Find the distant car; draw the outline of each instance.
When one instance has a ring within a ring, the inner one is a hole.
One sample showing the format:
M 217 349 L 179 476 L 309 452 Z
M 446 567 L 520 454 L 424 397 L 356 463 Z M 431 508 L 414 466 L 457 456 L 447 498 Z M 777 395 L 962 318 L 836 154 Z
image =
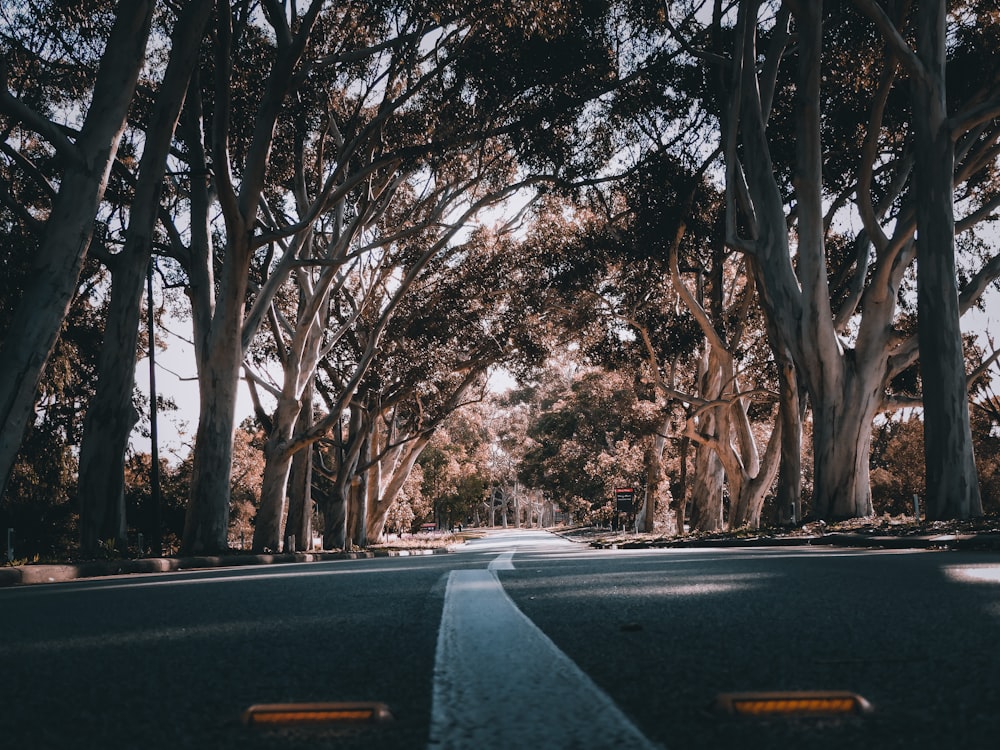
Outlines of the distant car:
M 437 525 L 434 523 L 425 523 L 420 525 L 420 532 L 432 532 L 437 530 Z

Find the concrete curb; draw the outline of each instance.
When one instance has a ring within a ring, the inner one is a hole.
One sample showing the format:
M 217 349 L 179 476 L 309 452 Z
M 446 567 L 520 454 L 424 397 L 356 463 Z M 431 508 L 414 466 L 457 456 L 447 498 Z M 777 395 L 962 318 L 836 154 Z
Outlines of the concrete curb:
M 1000 550 L 1000 534 L 975 534 L 916 536 L 880 536 L 844 533 L 830 533 L 821 535 L 777 537 L 757 537 L 738 539 L 683 539 L 658 543 L 637 541 L 609 542 L 590 542 L 591 546 L 600 549 L 692 548 L 789 547 L 814 546 L 833 546 L 875 549 L 937 549 L 960 550 Z
M 149 558 L 132 560 L 96 561 L 71 564 L 46 564 L 0 567 L 0 587 L 61 582 L 87 578 L 218 568 L 359 559 L 369 559 L 379 557 L 414 556 L 449 553 L 449 548 L 400 550 L 377 550 L 346 552 L 322 552 L 249 555 L 201 556 L 181 558 Z

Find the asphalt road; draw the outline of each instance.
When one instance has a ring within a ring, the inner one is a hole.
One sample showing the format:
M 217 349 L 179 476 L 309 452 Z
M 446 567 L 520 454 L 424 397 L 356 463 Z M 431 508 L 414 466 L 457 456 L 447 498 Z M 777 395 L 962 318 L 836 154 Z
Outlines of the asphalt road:
M 461 748 L 506 748 L 514 727 L 537 726 L 551 737 L 516 747 L 611 747 L 622 746 L 676 748 L 997 747 L 1000 730 L 1000 557 L 995 553 L 918 552 L 811 549 L 597 551 L 566 543 L 544 532 L 514 532 L 475 543 L 455 554 L 188 572 L 0 589 L 0 748 Z M 858 692 L 876 707 L 870 716 L 835 720 L 739 720 L 721 716 L 708 707 L 720 691 L 842 688 Z M 241 713 L 254 703 L 333 700 L 385 702 L 396 717 L 392 723 L 362 727 L 261 731 L 242 725 Z M 465 744 L 457 725 L 472 721 L 476 744 Z M 542 677 L 554 672 L 568 680 L 552 688 Z

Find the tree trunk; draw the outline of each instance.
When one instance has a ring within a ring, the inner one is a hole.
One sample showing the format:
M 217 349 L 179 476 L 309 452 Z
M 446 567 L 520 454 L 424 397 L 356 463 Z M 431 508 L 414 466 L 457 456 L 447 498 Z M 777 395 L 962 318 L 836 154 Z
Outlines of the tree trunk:
M 14 312 L 0 351 L 0 426 L 0 495 L 2 497 L 33 409 L 37 388 L 46 362 L 51 353 L 76 290 L 85 257 L 91 241 L 95 217 L 103 195 L 144 58 L 154 4 L 148 0 L 137 0 L 118 5 L 115 23 L 102 57 L 87 117 L 74 146 L 63 146 L 63 157 L 68 164 L 46 224 L 29 283 Z M 11 95 L 4 91 L 4 101 Z
M 312 542 L 312 482 L 313 444 L 300 449 L 293 455 L 288 485 L 289 502 L 286 529 L 286 534 L 293 534 L 300 543 L 300 548 L 308 550 Z M 308 385 L 303 394 L 302 406 L 298 421 L 297 431 L 302 434 L 312 426 L 313 416 L 312 387 Z
M 236 395 L 243 358 L 244 340 L 251 336 L 243 325 L 254 231 L 279 116 L 299 61 L 321 6 L 319 0 L 312 1 L 293 37 L 287 38 L 279 34 L 277 49 L 251 128 L 253 133 L 240 174 L 239 191 L 234 186 L 228 126 L 232 113 L 229 75 L 232 68 L 233 9 L 224 3 L 219 5 L 215 63 L 216 79 L 213 145 L 213 178 L 226 226 L 227 238 L 210 330 L 203 337 L 195 335 L 203 360 L 199 368 L 200 414 L 194 454 L 191 494 L 186 516 L 182 553 L 209 553 L 226 550 Z M 208 265 L 216 260 L 210 256 L 200 260 Z
M 332 493 L 328 498 L 323 510 L 324 520 L 324 549 L 345 549 L 347 544 L 347 496 L 349 483 L 342 483 L 338 481 L 335 485 Z
M 810 392 L 813 416 L 814 488 L 812 515 L 818 518 L 832 521 L 870 516 L 873 512 L 869 479 L 869 465 L 872 421 L 881 405 L 882 373 L 870 371 L 863 377 L 848 366 L 844 368 L 844 379 L 841 387 L 828 393 L 815 385 Z
M 685 535 L 686 514 L 687 504 L 689 495 L 688 490 L 688 457 L 690 445 L 690 438 L 683 434 L 679 440 L 679 459 L 680 463 L 677 492 L 672 488 L 671 493 L 674 497 L 676 534 L 681 536 Z
M 665 434 L 670 420 L 666 419 L 647 447 L 646 456 L 646 494 L 640 514 L 639 530 L 644 533 L 653 533 L 655 525 L 655 514 L 657 506 L 667 500 L 661 496 L 664 480 L 662 457 L 666 442 Z
M 324 547 L 328 549 L 346 549 L 348 541 L 348 514 L 351 484 L 357 469 L 364 439 L 360 410 L 355 408 L 351 412 L 351 417 L 346 440 L 340 449 L 334 490 L 328 498 L 327 505 L 324 509 Z
M 143 228 L 145 237 L 138 237 L 144 207 L 137 206 L 131 217 L 126 246 L 112 275 L 111 298 L 99 357 L 97 387 L 85 415 L 83 439 L 81 443 L 78 491 L 80 503 L 80 551 L 87 556 L 96 553 L 99 541 L 113 539 L 121 546 L 125 543 L 126 525 L 124 495 L 124 466 L 129 437 L 139 417 L 132 403 L 141 298 L 151 248 L 149 244 L 152 223 Z
M 946 3 L 942 0 L 928 0 L 917 5 L 917 52 L 927 75 L 914 82 L 915 174 L 918 237 L 917 244 L 918 330 L 924 416 L 927 510 L 928 519 L 960 519 L 983 515 L 969 419 L 965 363 L 959 317 L 953 211 L 954 149 L 946 104 L 945 81 L 946 49 Z
M 797 378 L 792 361 L 786 357 L 779 360 L 779 386 L 781 395 L 779 411 L 779 418 L 781 426 L 781 442 L 780 459 L 776 497 L 779 523 L 795 525 L 801 518 L 801 459 L 802 437 L 802 410 L 799 397 Z
M 80 512 L 80 547 L 84 554 L 95 554 L 99 540 L 116 539 L 122 549 L 125 543 L 124 458 L 131 432 L 138 418 L 132 403 L 140 311 L 146 275 L 152 251 L 152 235 L 157 219 L 164 172 L 173 134 L 185 99 L 185 93 L 197 60 L 203 32 L 212 8 L 211 3 L 189 2 L 177 20 L 171 42 L 170 57 L 146 134 L 135 197 L 132 203 L 124 247 L 112 266 L 111 298 L 99 358 L 95 394 L 87 409 L 80 452 L 79 488 Z
M 350 500 L 348 517 L 350 541 L 355 546 L 365 549 L 368 545 L 367 527 L 368 519 L 368 490 L 369 472 L 367 466 L 364 470 L 356 471 L 351 481 Z M 360 449 L 360 456 L 365 464 L 371 464 L 372 436 L 363 416 L 359 416 L 361 430 L 364 432 Z M 352 411 L 356 408 L 352 406 Z
M 243 355 L 241 340 L 244 302 L 247 288 L 250 253 L 250 236 L 240 232 L 232 238 L 226 250 L 219 300 L 205 346 L 205 360 L 199 369 L 200 415 L 194 450 L 190 498 L 185 519 L 184 536 L 181 549 L 183 554 L 211 554 L 226 551 L 228 547 L 228 524 L 236 398 Z
M 755 467 L 755 474 L 742 470 L 739 482 L 730 484 L 733 494 L 730 518 L 730 528 L 748 527 L 754 529 L 759 528 L 764 501 L 779 471 L 778 457 L 783 443 L 782 437 L 783 423 L 779 417 L 771 433 L 763 459 Z
M 286 493 L 293 457 L 287 448 L 295 424 L 300 414 L 300 402 L 281 395 L 272 422 L 271 430 L 264 448 L 265 463 L 262 481 L 260 503 L 256 517 L 253 544 L 254 553 L 281 550 L 282 534 L 287 499 Z
M 714 450 L 706 445 L 696 445 L 694 464 L 694 476 L 691 491 L 692 504 L 690 522 L 691 530 L 709 532 L 721 530 L 724 526 L 723 517 L 723 492 L 725 481 L 725 476 L 722 464 Z
M 351 478 L 348 500 L 348 534 L 351 545 L 362 549 L 368 547 L 368 541 L 366 528 L 367 522 L 367 499 L 368 481 L 367 472 L 361 472 Z
M 716 450 L 708 442 L 729 438 L 720 434 L 718 406 L 710 406 L 701 410 L 689 419 L 689 426 L 694 427 L 695 436 L 703 438 L 707 441 L 696 444 L 692 490 L 691 530 L 716 531 L 723 528 L 723 491 L 725 482 L 724 469 Z M 708 402 L 718 400 L 722 393 L 723 378 L 719 360 L 713 348 L 706 343 L 699 365 L 699 395 Z
M 741 7 L 738 70 L 740 77 L 740 120 L 729 124 L 727 159 L 730 171 L 727 183 L 731 206 L 738 200 L 736 170 L 743 165 L 757 227 L 753 238 L 762 306 L 779 332 L 807 386 L 813 409 L 814 435 L 814 516 L 833 520 L 871 515 L 868 457 L 872 419 L 880 406 L 886 373 L 889 321 L 873 327 L 866 311 L 862 324 L 871 338 L 853 352 L 845 352 L 833 323 L 825 242 L 821 128 L 822 34 L 822 3 L 794 3 L 797 29 L 799 72 L 797 86 L 795 186 L 797 262 L 793 267 L 784 205 L 766 131 L 767 106 L 763 105 L 757 63 L 756 7 L 753 2 Z M 742 162 L 733 147 L 737 126 L 742 140 Z
M 414 439 L 407 448 L 406 455 L 394 468 L 387 484 L 382 492 L 377 504 L 372 508 L 368 522 L 368 538 L 377 538 L 385 524 L 385 517 L 413 469 L 421 452 L 430 440 L 430 434 Z

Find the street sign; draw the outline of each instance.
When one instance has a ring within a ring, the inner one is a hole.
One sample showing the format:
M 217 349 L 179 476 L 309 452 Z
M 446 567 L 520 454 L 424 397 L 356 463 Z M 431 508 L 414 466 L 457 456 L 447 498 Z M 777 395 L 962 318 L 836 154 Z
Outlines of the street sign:
M 615 488 L 616 511 L 630 513 L 634 511 L 635 501 L 635 489 L 630 486 L 625 488 Z

